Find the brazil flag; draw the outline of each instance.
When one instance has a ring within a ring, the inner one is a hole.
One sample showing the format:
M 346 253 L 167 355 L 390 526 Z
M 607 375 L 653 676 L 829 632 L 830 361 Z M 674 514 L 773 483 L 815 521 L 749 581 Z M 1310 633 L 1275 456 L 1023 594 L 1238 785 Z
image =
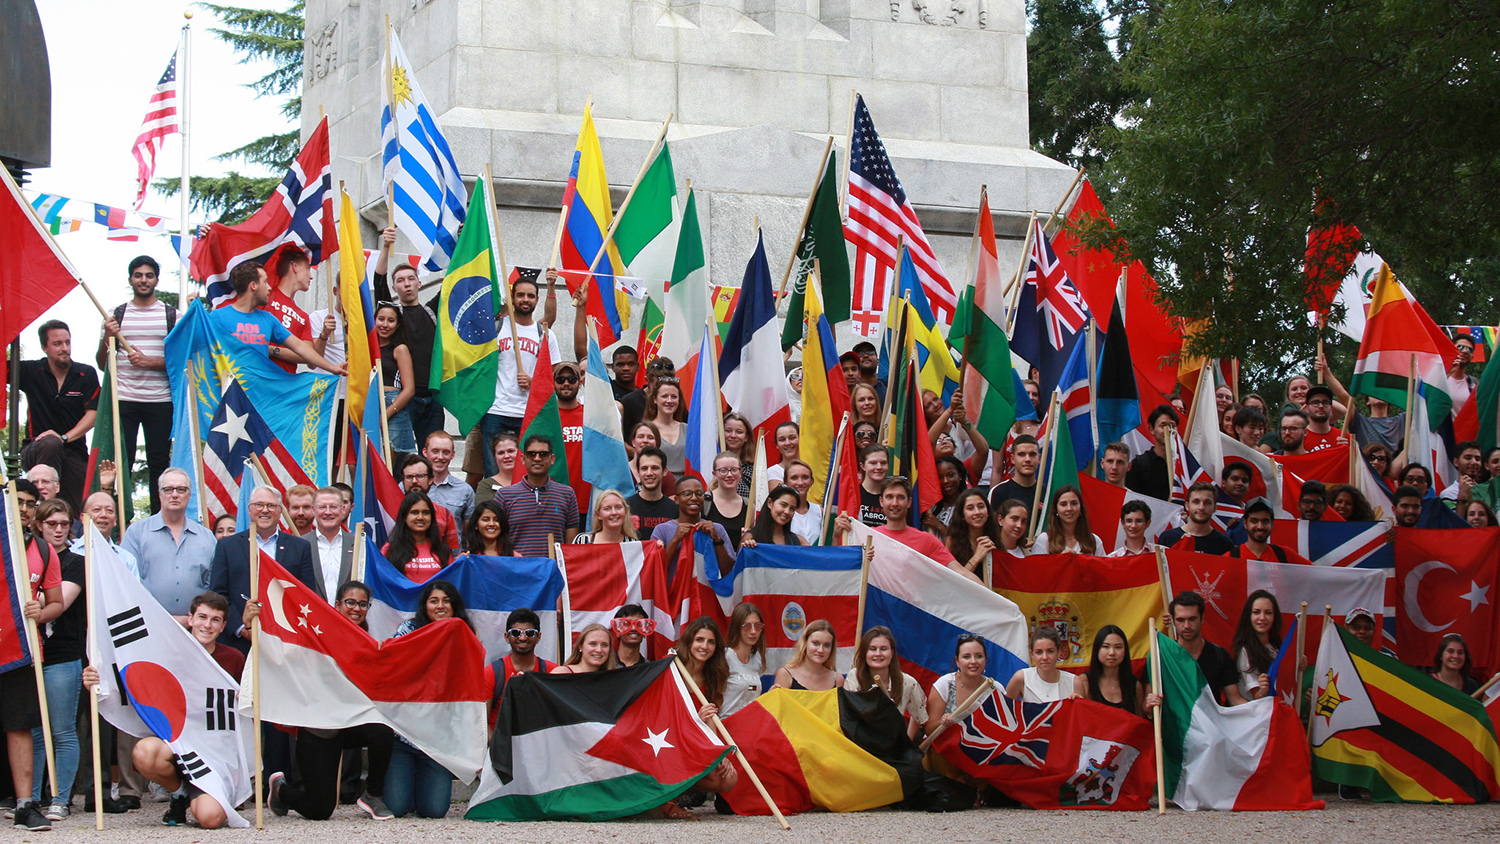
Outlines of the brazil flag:
M 492 204 L 484 178 L 477 181 L 469 206 L 470 211 L 462 228 L 442 286 L 429 383 L 436 387 L 441 404 L 457 419 L 460 432 L 467 432 L 478 423 L 493 403 L 497 380 L 497 347 L 496 316 L 501 300 L 490 215 Z

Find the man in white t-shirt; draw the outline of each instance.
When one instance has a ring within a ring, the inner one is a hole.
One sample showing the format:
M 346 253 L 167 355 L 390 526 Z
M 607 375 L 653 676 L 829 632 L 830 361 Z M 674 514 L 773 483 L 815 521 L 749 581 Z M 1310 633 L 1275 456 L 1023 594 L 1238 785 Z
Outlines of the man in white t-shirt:
M 515 281 L 512 290 L 511 312 L 501 319 L 497 330 L 498 350 L 498 368 L 495 401 L 481 423 L 484 440 L 485 475 L 493 475 L 499 471 L 493 456 L 494 437 L 503 431 L 519 435 L 533 372 L 543 340 L 547 343 L 550 360 L 555 364 L 561 357 L 556 335 L 535 320 L 535 310 L 539 300 L 539 287 L 534 279 L 524 277 Z M 514 324 L 515 348 L 519 349 L 521 371 L 517 371 L 517 356 L 513 348 L 511 320 Z
M 96 359 L 102 373 L 108 371 L 108 337 L 123 338 L 132 350 L 119 346 L 116 353 L 117 383 L 115 388 L 119 403 L 122 455 L 116 455 L 117 466 L 133 467 L 139 433 L 144 430 L 152 513 L 161 510 L 157 479 L 170 464 L 173 415 L 171 392 L 165 362 L 165 337 L 175 323 L 177 310 L 156 298 L 156 289 L 159 279 L 159 265 L 152 257 L 143 255 L 130 261 L 127 277 L 133 293 L 131 301 L 116 307 L 106 319 Z

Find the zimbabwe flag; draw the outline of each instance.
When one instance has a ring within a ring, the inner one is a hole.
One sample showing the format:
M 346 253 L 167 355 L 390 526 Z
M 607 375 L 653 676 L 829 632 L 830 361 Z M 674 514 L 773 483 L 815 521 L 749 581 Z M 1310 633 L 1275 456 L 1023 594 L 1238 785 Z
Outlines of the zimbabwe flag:
M 1337 626 L 1325 626 L 1315 667 L 1310 732 L 1313 774 L 1332 782 L 1369 789 L 1374 800 L 1385 802 L 1481 803 L 1493 799 L 1499 792 L 1500 755 L 1491 720 L 1480 702 L 1429 676 L 1374 651 Z
M 625 817 L 659 806 L 691 787 L 716 766 L 729 750 L 697 716 L 697 707 L 669 658 L 611 671 L 582 674 L 518 674 L 508 682 L 489 750 L 489 759 L 465 817 L 471 820 L 607 820 Z

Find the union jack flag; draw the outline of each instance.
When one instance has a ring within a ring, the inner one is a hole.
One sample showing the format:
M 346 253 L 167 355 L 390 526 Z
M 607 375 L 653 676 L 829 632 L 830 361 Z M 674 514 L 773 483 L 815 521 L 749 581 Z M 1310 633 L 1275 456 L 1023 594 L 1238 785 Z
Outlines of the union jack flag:
M 959 747 L 970 760 L 980 765 L 1018 765 L 1039 769 L 1045 765 L 1051 741 L 1050 733 L 1054 715 L 1063 707 L 1061 701 L 1040 704 L 1009 700 L 997 689 L 984 700 L 974 712 L 960 723 Z
M 1039 222 L 1034 222 L 1033 241 L 1017 306 L 1012 342 L 1013 351 L 1038 368 L 1040 386 L 1043 394 L 1048 394 L 1059 385 L 1063 372 L 1076 344 L 1080 342 L 1090 314 L 1087 304 L 1059 260 Z
M 958 299 L 945 275 L 895 172 L 862 98 L 857 96 L 852 127 L 847 190 L 848 204 L 844 238 L 856 246 L 853 292 L 855 328 L 866 337 L 879 333 L 880 316 L 885 310 L 898 255 L 898 246 L 903 237 L 935 315 L 944 324 L 951 322 Z
M 1201 466 L 1195 457 L 1187 448 L 1176 428 L 1172 431 L 1173 443 L 1173 455 L 1171 500 L 1176 503 L 1185 503 L 1187 490 L 1194 484 L 1200 482 L 1213 482 L 1213 478 Z
M 204 480 L 209 511 L 215 519 L 222 515 L 235 513 L 246 460 L 253 456 L 260 457 L 269 482 L 284 498 L 288 489 L 299 484 L 313 485 L 309 477 L 255 409 L 238 380 L 231 378 L 208 429 L 204 434 Z
M 1382 636 L 1387 646 L 1394 646 L 1396 631 L 1396 597 L 1392 525 L 1387 521 L 1359 522 L 1312 522 L 1295 519 L 1276 519 L 1270 541 L 1294 550 L 1317 565 L 1383 569 L 1386 573 L 1385 605 L 1381 608 L 1383 624 Z
M 178 52 L 174 52 L 169 64 L 154 89 L 138 135 L 133 145 L 132 152 L 138 164 L 138 191 L 134 207 L 138 210 L 144 202 L 155 167 L 156 157 L 166 136 L 181 131 L 177 111 L 178 86 L 177 73 Z

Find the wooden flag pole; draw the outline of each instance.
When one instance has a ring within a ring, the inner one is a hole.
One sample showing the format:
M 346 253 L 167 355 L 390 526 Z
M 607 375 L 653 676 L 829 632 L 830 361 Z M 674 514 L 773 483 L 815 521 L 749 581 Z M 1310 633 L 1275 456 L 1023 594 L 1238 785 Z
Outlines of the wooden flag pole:
M 499 279 L 506 285 L 507 321 L 509 325 L 516 370 L 518 374 L 524 373 L 518 342 L 518 334 L 515 320 L 514 299 L 514 287 L 507 272 L 503 249 L 499 234 L 497 217 L 495 210 L 494 186 L 491 165 L 487 161 L 484 166 L 484 175 L 487 197 L 485 217 L 490 229 L 492 246 L 496 249 L 496 256 L 499 260 Z
M 850 89 L 846 141 L 846 162 L 844 174 L 843 192 L 841 198 L 841 216 L 847 216 L 848 188 L 852 147 L 852 141 L 854 130 L 854 120 L 858 93 L 856 89 Z
M 1005 285 L 1001 295 L 1003 300 L 1009 301 L 1012 289 L 1016 287 L 1024 275 L 1029 259 L 1036 227 L 1037 212 L 1033 211 L 1030 216 L 1019 262 L 1015 272 Z
M 1165 456 L 1168 467 L 1168 480 L 1167 501 L 1171 501 L 1173 490 L 1176 484 L 1176 463 L 1174 442 L 1176 431 L 1175 426 L 1168 433 L 1164 444 Z M 1186 498 L 1187 490 L 1184 488 L 1184 507 L 1186 504 Z
M 394 88 L 391 15 L 384 14 L 385 54 L 383 60 L 385 93 L 391 109 L 391 127 L 398 151 L 400 149 L 400 124 L 396 114 L 396 100 Z M 388 186 L 383 193 L 387 210 L 387 224 L 392 228 L 396 227 L 393 187 Z M 382 249 L 386 248 L 382 237 Z
M 722 397 L 723 393 L 719 370 L 719 364 L 716 344 L 711 336 L 708 344 L 708 352 L 710 356 L 709 369 L 713 379 L 713 387 L 717 398 L 713 401 L 716 417 L 718 450 L 722 451 L 726 440 Z M 712 310 L 706 316 L 706 331 L 712 334 L 716 327 Z
M 765 477 L 769 467 L 760 461 L 764 456 L 768 464 L 769 459 L 766 455 L 764 444 L 765 435 L 763 429 L 757 431 L 757 442 L 754 454 L 754 462 L 751 488 L 745 506 L 744 530 L 749 531 L 753 530 L 757 507 L 756 500 L 760 480 Z
M 1163 613 L 1169 613 L 1173 599 L 1171 589 L 1170 576 L 1165 555 L 1165 549 L 1159 546 L 1155 550 L 1155 555 L 1158 568 L 1159 580 L 1163 595 Z M 1169 635 L 1176 640 L 1175 624 L 1168 625 Z
M 736 745 L 718 715 L 712 715 L 709 719 L 710 724 L 730 748 L 735 757 L 783 830 L 790 831 L 790 826 L 742 752 Z M 710 703 L 680 658 L 673 659 L 673 667 L 689 687 L 702 707 Z
M 1415 354 L 1410 354 L 1410 372 L 1403 444 L 1403 450 L 1407 456 L 1407 464 L 1413 462 L 1413 456 L 1411 448 L 1415 416 L 1413 412 L 1417 392 L 1418 377 L 1417 360 Z M 1415 455 L 1416 461 L 1425 465 L 1426 455 Z
M 778 303 L 785 294 L 791 272 L 794 267 L 806 229 L 823 176 L 834 139 L 832 135 L 828 135 L 817 171 L 793 244 L 793 248 L 775 298 Z
M 388 406 L 385 401 L 385 389 L 383 381 L 383 368 L 382 355 L 375 358 L 375 391 L 379 404 L 379 417 L 383 456 L 388 466 L 393 473 L 401 471 L 399 467 L 393 466 L 387 409 Z
M 112 336 L 108 338 L 108 364 L 111 387 L 110 408 L 112 415 L 112 443 L 116 470 L 115 487 L 115 494 L 117 506 L 117 525 L 127 525 L 126 499 L 124 489 L 126 480 L 130 475 L 128 461 L 123 458 L 120 412 L 118 393 L 119 387 L 117 367 L 116 337 Z M 121 541 L 124 537 L 124 527 L 119 530 Z M 196 422 L 196 415 L 189 413 L 191 420 Z M 191 365 L 189 369 L 191 384 Z
M 1473 698 L 1482 700 L 1485 694 L 1500 681 L 1500 672 L 1492 677 L 1472 694 Z
M 1051 229 L 1052 226 L 1064 206 L 1086 174 L 1086 167 L 1080 166 L 1071 184 L 1047 220 L 1043 227 L 1044 233 Z
M 862 561 L 860 577 L 860 589 L 858 594 L 856 636 L 863 635 L 866 609 L 866 596 L 868 585 L 869 571 L 873 556 L 873 536 L 868 536 L 864 543 L 861 557 Z
M 1309 707 L 1309 716 L 1307 720 L 1307 737 L 1310 746 L 1312 741 L 1312 730 L 1316 720 L 1313 716 L 1316 706 L 1316 700 Z M 1325 626 L 1333 624 L 1331 613 L 1332 609 L 1331 603 L 1325 606 L 1323 622 Z M 1314 682 L 1316 688 L 1316 676 Z
M 187 396 L 192 408 L 188 415 L 193 454 L 193 465 L 189 480 L 196 483 L 201 515 L 201 523 L 211 527 L 213 522 L 208 505 L 202 450 L 203 443 L 199 427 L 199 390 L 197 369 L 190 363 L 187 369 L 188 381 Z M 117 526 L 123 525 L 125 520 L 124 511 L 120 510 L 117 515 Z M 117 487 L 121 477 L 117 471 Z M 122 541 L 124 532 L 121 528 L 120 535 Z
M 1295 670 L 1295 694 L 1293 708 L 1300 715 L 1302 711 L 1303 686 L 1303 673 L 1305 665 L 1304 652 L 1306 617 L 1308 602 L 1304 600 L 1296 617 L 1297 630 L 1295 644 L 1296 651 Z M 1272 678 L 1273 685 L 1276 678 Z
M 5 513 L 10 543 L 11 560 L 17 606 L 21 607 L 33 600 L 34 594 L 30 586 L 31 580 L 19 510 L 17 484 L 13 479 L 8 484 L 8 494 L 5 498 Z M 23 630 L 31 656 L 43 730 L 45 761 L 53 793 L 57 790 L 54 749 L 43 675 L 43 655 L 36 620 L 22 612 Z M 4 483 L 3 467 L 0 467 L 0 483 Z
M 363 582 L 367 563 L 367 550 L 365 538 L 366 523 L 361 519 L 355 526 L 355 540 L 354 557 L 352 569 L 352 579 Z
M 1098 380 L 1097 323 L 1091 315 L 1087 325 L 1087 368 L 1090 409 L 1089 415 L 1092 440 L 1092 447 L 1088 467 L 1092 476 L 1098 478 L 1098 455 L 1101 448 L 1098 423 Z
M 636 177 L 618 209 L 605 233 L 600 246 L 589 266 L 588 272 L 591 276 L 595 271 L 601 259 L 607 252 L 619 223 L 623 217 L 642 179 L 655 159 L 657 153 L 664 141 L 675 114 L 670 113 L 662 125 Z
M 980 248 L 979 238 L 982 221 L 977 215 L 966 267 L 966 283 L 971 287 L 977 282 L 976 270 Z M 960 370 L 958 380 L 958 390 L 962 392 L 970 368 L 971 342 L 973 334 L 972 319 L 970 328 L 964 335 L 961 352 Z M 980 211 L 987 207 L 987 185 L 981 184 Z
M 963 717 L 978 700 L 985 694 L 990 691 L 995 684 L 992 678 L 986 677 L 984 681 L 955 711 L 952 717 L 955 719 Z M 925 753 L 946 728 L 950 725 L 951 721 L 943 721 L 919 744 L 919 750 Z
M 264 812 L 265 800 L 263 776 L 263 749 L 262 744 L 260 657 L 259 641 L 260 621 L 258 615 L 251 623 L 250 664 L 252 687 L 252 707 L 253 711 L 255 823 L 256 829 L 264 829 Z M 250 588 L 254 595 L 253 600 L 258 602 L 259 592 L 259 562 L 260 552 L 257 540 L 257 528 L 252 522 L 248 531 L 250 579 Z
M 1160 704 L 1152 709 L 1156 767 L 1156 774 L 1158 805 L 1158 815 L 1165 814 L 1167 800 L 1165 790 L 1165 766 L 1163 748 L 1163 731 Z M 1162 693 L 1162 681 L 1160 659 L 1159 624 L 1157 619 L 1153 619 L 1150 653 L 1152 691 L 1160 697 Z
M 1038 472 L 1048 466 L 1049 453 L 1055 449 L 1059 421 L 1066 425 L 1066 419 L 1058 420 L 1059 401 L 1060 397 L 1058 392 L 1055 388 L 1046 418 L 1049 426 L 1048 436 L 1043 439 L 1038 468 Z M 1039 520 L 1039 514 L 1048 504 L 1055 471 L 1048 471 L 1048 482 L 1039 490 L 1042 494 L 1036 501 L 1032 509 L 1027 536 L 1028 545 L 1034 540 Z M 1051 456 L 1055 464 L 1056 455 Z
M 97 683 L 89 687 L 91 755 L 93 766 L 93 793 L 95 797 L 95 830 L 103 830 L 103 795 L 99 725 L 99 692 Z M 81 516 L 85 546 L 85 591 L 95 584 L 94 568 L 95 564 L 93 539 L 94 525 L 90 516 L 86 512 Z M 89 665 L 98 670 L 97 658 L 100 651 L 97 639 L 97 601 L 85 600 Z
M 825 480 L 822 501 L 822 517 L 818 539 L 819 543 L 827 536 L 829 524 L 837 505 L 837 501 L 830 501 L 830 494 L 836 485 L 836 479 L 842 465 L 842 451 L 847 445 L 847 437 L 850 415 L 849 411 L 845 411 L 841 419 L 835 441 L 829 477 Z

